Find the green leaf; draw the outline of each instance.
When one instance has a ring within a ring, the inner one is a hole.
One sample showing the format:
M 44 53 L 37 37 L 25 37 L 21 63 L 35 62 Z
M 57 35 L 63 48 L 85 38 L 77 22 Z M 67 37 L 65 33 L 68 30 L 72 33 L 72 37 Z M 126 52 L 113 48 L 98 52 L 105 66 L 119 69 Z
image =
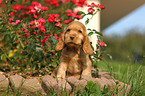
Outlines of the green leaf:
M 86 14 L 84 12 L 80 11 L 76 13 L 78 14 L 76 15 Z
M 96 31 L 95 33 L 101 36 L 102 36 L 104 35 L 100 32 L 98 32 Z
M 90 36 L 94 34 L 95 33 L 92 32 L 88 33 L 88 36 Z
M 57 42 L 56 38 L 53 36 L 51 36 L 51 38 L 54 44 Z
M 87 30 L 91 31 L 91 29 L 89 27 Z
M 86 26 L 89 22 L 89 18 L 87 18 L 86 22 L 85 20 L 85 24 Z
M 83 18 L 87 15 L 85 14 L 81 17 Z
M 41 40 L 42 40 L 46 37 L 44 35 L 41 35 Z
M 5 58 L 7 58 L 5 54 L 2 54 L 1 56 L 1 60 L 3 60 L 3 61 L 7 59 Z
M 87 90 L 90 94 L 94 94 L 95 93 L 99 96 L 101 96 L 102 93 L 101 92 L 100 86 L 95 83 L 92 81 L 88 81 L 86 87 Z

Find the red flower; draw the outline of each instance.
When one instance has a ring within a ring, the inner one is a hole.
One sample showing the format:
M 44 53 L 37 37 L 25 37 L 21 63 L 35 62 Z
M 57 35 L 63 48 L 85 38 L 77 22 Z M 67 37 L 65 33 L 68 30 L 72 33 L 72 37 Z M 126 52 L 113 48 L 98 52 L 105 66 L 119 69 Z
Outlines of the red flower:
M 60 32 L 59 32 L 60 35 L 64 34 Z
M 44 39 L 40 41 L 42 46 L 44 46 L 44 44 L 48 39 L 49 38 L 44 38 Z
M 48 15 L 49 17 L 47 20 L 52 23 L 53 22 L 57 21 L 56 22 L 62 21 L 60 20 L 63 18 L 61 18 L 57 20 L 55 19 L 59 17 L 59 14 L 51 14 L 53 15 Z
M 58 38 L 57 34 L 54 34 L 54 36 L 56 39 L 57 41 L 58 39 Z
M 95 10 L 96 9 L 90 8 L 89 7 L 88 12 L 89 14 L 93 14 L 93 13 Z
M 54 59 L 56 57 L 51 57 Z
M 45 19 L 41 18 L 40 17 L 38 21 L 41 25 L 42 24 L 46 23 Z
M 72 21 L 72 19 L 68 19 L 70 20 L 64 20 L 64 23 L 68 23 Z
M 70 16 L 72 17 L 76 14 L 72 13 L 67 13 L 67 16 Z
M 35 6 L 37 6 L 42 5 L 36 1 L 32 1 L 32 5 Z
M 62 28 L 62 24 L 60 22 L 56 22 L 55 25 L 60 28 Z
M 33 34 L 37 34 L 36 29 L 33 33 Z
M 98 39 L 97 42 L 101 47 L 106 46 L 107 46 L 107 44 L 103 42 L 100 43 Z
M 39 25 L 38 28 L 39 28 L 41 32 L 45 32 L 45 26 L 43 25 Z
M 53 15 L 49 15 L 49 18 L 47 20 L 52 23 L 53 22 L 55 22 L 55 17 L 54 19 Z
M 45 2 L 49 2 L 51 0 L 45 0 Z
M 102 9 L 104 9 L 106 8 L 102 5 L 98 6 Z
M 20 20 L 16 20 L 16 22 L 12 22 L 11 24 L 16 25 L 20 23 L 21 21 Z
M 94 3 L 90 3 L 92 4 L 87 6 L 89 7 L 93 7 L 91 8 L 96 7 L 98 7 L 102 9 L 104 9 L 106 8 L 102 5 L 97 4 L 97 5 Z
M 27 37 L 28 35 L 29 37 L 30 33 L 25 33 Z
M 81 6 L 86 5 L 86 0 L 72 0 L 73 4 L 78 5 L 76 6 L 83 7 Z
M 13 16 L 15 15 L 15 12 L 9 12 L 11 13 L 8 15 Z
M 71 13 L 71 9 L 69 9 L 64 12 L 68 13 Z
M 41 9 L 41 4 L 39 2 L 38 4 L 34 6 L 34 8 L 36 11 L 40 11 Z
M 15 4 L 14 6 L 14 10 L 20 10 L 20 8 L 18 4 Z
M 59 17 L 59 14 L 55 14 L 53 15 L 55 18 Z
M 77 16 L 73 16 L 78 19 L 82 19 L 82 16 L 80 15 L 75 15 Z
M 86 5 L 86 0 L 79 0 L 77 4 L 76 5 L 80 7 L 83 7 L 81 6 Z
M 103 42 L 101 42 L 100 46 L 103 47 L 103 46 L 107 46 L 107 44 Z
M 76 0 L 70 0 L 74 3 L 72 4 L 76 4 L 77 3 Z
M 55 0 L 51 0 L 50 5 L 55 5 L 53 6 L 58 7 L 59 5 L 57 1 Z
M 21 22 L 20 20 L 16 20 L 16 24 L 15 22 L 16 25 Z
M 41 7 L 41 11 L 45 11 L 49 9 L 48 7 Z
M 63 0 L 66 2 L 70 2 L 70 0 Z
M 50 35 L 44 34 L 45 38 L 50 38 Z
M 9 18 L 10 23 L 12 21 L 14 21 L 14 18 Z
M 92 3 L 90 3 L 92 4 L 87 6 L 89 7 L 97 7 L 97 6 L 94 2 Z
M 32 9 L 28 12 L 28 13 L 32 15 L 33 14 L 35 14 L 36 10 Z
M 70 9 L 65 11 L 67 14 L 65 15 L 69 16 L 74 17 L 78 19 L 82 19 L 82 16 L 81 15 L 77 15 L 78 11 L 77 10 L 73 10 L 72 14 Z M 66 20 L 66 22 L 67 22 L 67 21 Z
M 61 18 L 60 17 L 59 19 L 55 21 L 59 22 L 63 19 Z
M 0 0 L 0 5 L 2 2 L 2 0 Z
M 31 16 L 36 19 L 38 16 L 36 15 Z
M 97 40 L 97 43 L 100 44 L 99 40 Z
M 26 29 L 22 32 L 24 32 L 28 31 L 28 29 Z

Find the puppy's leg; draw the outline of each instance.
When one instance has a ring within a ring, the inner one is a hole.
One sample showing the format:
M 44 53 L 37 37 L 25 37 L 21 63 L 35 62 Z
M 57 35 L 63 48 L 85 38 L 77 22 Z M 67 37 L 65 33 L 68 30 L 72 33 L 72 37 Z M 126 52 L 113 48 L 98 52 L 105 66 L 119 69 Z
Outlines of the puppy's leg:
M 84 66 L 83 65 L 83 69 L 82 72 L 81 77 L 87 75 L 87 76 L 91 76 L 91 68 L 92 64 L 90 59 L 89 58 L 88 56 Z
M 64 79 L 66 75 L 67 66 L 66 62 L 60 62 L 59 67 L 58 65 L 57 78 L 60 79 Z

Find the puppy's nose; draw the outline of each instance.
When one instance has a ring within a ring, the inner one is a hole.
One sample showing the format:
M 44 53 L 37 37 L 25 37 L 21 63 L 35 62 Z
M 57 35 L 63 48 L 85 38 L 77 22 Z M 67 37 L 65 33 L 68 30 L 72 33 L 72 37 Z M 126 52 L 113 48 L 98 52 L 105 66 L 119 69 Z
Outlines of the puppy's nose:
M 75 37 L 74 36 L 70 36 L 70 38 L 72 41 Z

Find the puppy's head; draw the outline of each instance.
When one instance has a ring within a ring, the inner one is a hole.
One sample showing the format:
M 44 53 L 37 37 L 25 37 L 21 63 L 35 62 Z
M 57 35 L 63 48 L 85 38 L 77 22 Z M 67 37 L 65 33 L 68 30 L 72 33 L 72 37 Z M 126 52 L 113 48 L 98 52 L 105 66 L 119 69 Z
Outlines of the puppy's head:
M 85 53 L 88 54 L 93 54 L 93 51 L 90 45 L 90 44 L 86 30 L 85 26 L 80 22 L 76 21 L 72 21 L 74 22 L 69 23 L 63 34 L 56 47 L 55 50 L 58 51 L 63 49 L 65 45 L 71 47 L 75 47 L 82 46 Z

